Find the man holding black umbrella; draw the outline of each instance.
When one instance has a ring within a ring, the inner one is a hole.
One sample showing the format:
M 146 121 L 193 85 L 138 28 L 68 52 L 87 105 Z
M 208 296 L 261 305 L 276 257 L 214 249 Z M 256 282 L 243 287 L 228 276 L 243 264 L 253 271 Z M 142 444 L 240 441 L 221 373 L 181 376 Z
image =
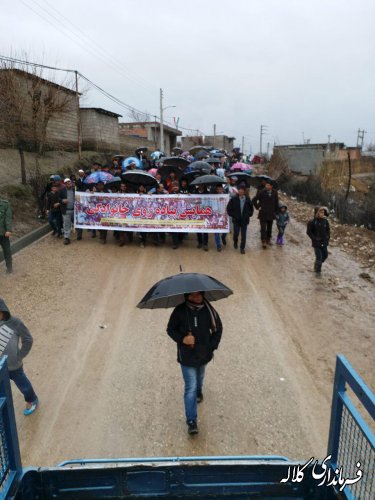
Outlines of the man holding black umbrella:
M 213 359 L 213 351 L 218 348 L 222 334 L 222 323 L 217 312 L 205 298 L 203 292 L 185 293 L 185 302 L 175 308 L 170 318 L 167 329 L 167 333 L 177 344 L 177 360 L 180 364 L 185 385 L 184 396 L 185 416 L 189 434 L 198 434 L 197 417 L 197 404 L 203 400 L 202 390 L 206 364 Z

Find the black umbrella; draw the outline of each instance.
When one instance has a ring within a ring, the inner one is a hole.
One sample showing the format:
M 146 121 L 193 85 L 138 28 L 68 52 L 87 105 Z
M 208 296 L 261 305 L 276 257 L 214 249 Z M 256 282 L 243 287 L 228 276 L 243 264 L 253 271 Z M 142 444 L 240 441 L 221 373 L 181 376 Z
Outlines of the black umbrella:
M 220 158 L 212 157 L 209 158 L 205 161 L 210 164 L 221 164 L 221 162 Z
M 197 153 L 194 156 L 196 160 L 201 160 L 205 158 L 209 157 L 209 153 L 206 151 L 201 151 Z
M 186 158 L 178 157 L 172 157 L 174 156 L 162 159 L 162 162 L 163 166 L 176 166 L 183 170 L 183 169 L 187 167 L 190 163 Z
M 144 155 L 148 150 L 148 148 L 146 147 L 143 147 L 136 149 L 135 152 L 136 155 Z
M 122 181 L 121 177 L 115 176 L 113 179 L 105 184 L 106 188 L 108 188 L 110 189 L 114 187 L 119 187 Z
M 210 173 L 212 168 L 210 164 L 206 162 L 202 161 L 197 161 L 193 162 L 189 165 L 187 170 L 190 171 L 198 171 L 208 173 Z
M 197 145 L 199 146 L 194 146 L 189 149 L 189 151 L 191 154 L 195 156 L 195 154 L 201 151 L 203 151 L 207 152 L 207 149 L 203 146 L 201 146 Z
M 218 176 L 214 175 L 204 175 L 198 177 L 191 182 L 190 185 L 202 185 L 221 184 L 226 183 L 224 179 Z
M 174 147 L 173 149 L 172 147 L 172 152 L 177 155 L 179 155 L 183 153 L 183 149 L 182 149 L 178 147 Z
M 215 301 L 227 297 L 234 292 L 222 283 L 214 278 L 204 274 L 194 273 L 180 273 L 180 274 L 168 277 L 158 282 L 150 289 L 136 307 L 143 309 L 165 308 L 174 307 L 184 302 L 185 298 L 184 294 L 189 293 L 203 291 L 205 292 L 205 298 L 209 301 Z
M 158 168 L 158 173 L 164 178 L 166 178 L 171 172 L 175 173 L 177 178 L 179 178 L 181 177 L 183 172 L 182 171 L 178 166 L 170 165 L 162 165 L 164 166 Z
M 271 183 L 274 189 L 278 189 L 278 185 L 276 181 L 270 177 L 266 175 L 257 175 L 253 177 L 252 178 L 251 183 L 250 185 L 258 188 L 261 184 L 265 184 L 267 182 Z
M 255 184 L 252 184 L 252 182 L 253 176 L 247 173 L 243 172 L 235 172 L 228 175 L 228 178 L 237 178 L 238 182 L 238 184 L 245 182 L 247 187 L 249 187 Z
M 150 174 L 142 171 L 136 170 L 128 171 L 122 174 L 121 177 L 124 182 L 137 185 L 152 186 L 156 186 L 158 183 L 156 179 Z
M 196 171 L 188 172 L 184 171 L 183 173 L 183 177 L 186 179 L 189 184 L 195 179 L 201 176 L 206 175 L 207 175 L 207 172 L 201 171 Z

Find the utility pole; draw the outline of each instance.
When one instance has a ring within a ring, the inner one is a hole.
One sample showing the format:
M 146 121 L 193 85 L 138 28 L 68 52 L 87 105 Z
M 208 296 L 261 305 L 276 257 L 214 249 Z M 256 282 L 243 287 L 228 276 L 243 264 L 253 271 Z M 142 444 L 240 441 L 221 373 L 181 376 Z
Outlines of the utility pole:
M 214 124 L 213 127 L 213 146 L 215 149 L 216 137 L 216 124 Z
M 163 91 L 160 87 L 160 151 L 164 152 L 164 138 L 163 119 Z
M 78 72 L 79 71 L 75 70 L 75 89 L 77 108 L 77 130 L 78 150 L 78 156 L 80 161 L 82 157 L 82 144 L 81 129 L 80 110 L 79 101 L 78 80 Z
M 260 155 L 262 155 L 262 137 L 266 132 L 267 125 L 261 125 L 260 128 Z
M 154 145 L 156 151 L 157 148 L 157 118 L 155 114 L 154 116 L 155 123 L 154 130 Z
M 363 146 L 364 138 L 365 133 L 368 133 L 364 130 L 362 130 L 358 129 L 357 140 L 357 147 L 361 148 L 362 150 Z
M 243 135 L 242 138 L 241 152 L 244 153 L 244 139 L 245 139 Z

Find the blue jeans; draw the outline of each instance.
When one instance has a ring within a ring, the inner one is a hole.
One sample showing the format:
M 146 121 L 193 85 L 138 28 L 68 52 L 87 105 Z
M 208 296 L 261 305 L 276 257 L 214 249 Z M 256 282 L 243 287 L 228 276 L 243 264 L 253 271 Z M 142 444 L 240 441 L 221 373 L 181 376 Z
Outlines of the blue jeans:
M 323 263 L 327 258 L 328 256 L 328 250 L 327 246 L 324 246 L 320 247 L 314 247 L 315 254 L 316 258 L 316 260 Z
M 233 242 L 237 244 L 239 235 L 241 235 L 240 248 L 244 250 L 246 245 L 247 228 L 247 224 L 240 224 L 236 222 L 233 222 L 233 229 L 234 227 L 233 236 Z
M 52 228 L 54 232 L 58 234 L 62 233 L 62 217 L 61 212 L 54 212 L 50 211 L 48 215 L 48 221 Z
M 15 370 L 9 370 L 9 378 L 14 381 L 14 382 L 23 395 L 26 402 L 31 403 L 38 399 L 35 393 L 31 383 L 24 372 L 22 365 L 21 367 Z
M 215 233 L 214 235 L 215 239 L 215 243 L 217 248 L 221 248 L 222 244 L 226 243 L 226 233 Z
M 195 422 L 197 419 L 197 394 L 202 391 L 205 369 L 206 365 L 198 367 L 193 367 L 181 365 L 182 374 L 184 379 L 185 384 L 184 395 L 184 400 L 186 421 L 194 420 Z

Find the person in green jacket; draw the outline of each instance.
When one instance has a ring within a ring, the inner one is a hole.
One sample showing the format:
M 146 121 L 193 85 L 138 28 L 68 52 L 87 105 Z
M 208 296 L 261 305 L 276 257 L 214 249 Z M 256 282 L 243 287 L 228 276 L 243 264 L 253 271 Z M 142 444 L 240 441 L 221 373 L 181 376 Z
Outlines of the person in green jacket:
M 12 218 L 12 212 L 11 207 L 8 201 L 0 198 L 0 245 L 3 251 L 7 270 L 7 273 L 12 273 L 12 259 L 10 243 L 11 230 Z

